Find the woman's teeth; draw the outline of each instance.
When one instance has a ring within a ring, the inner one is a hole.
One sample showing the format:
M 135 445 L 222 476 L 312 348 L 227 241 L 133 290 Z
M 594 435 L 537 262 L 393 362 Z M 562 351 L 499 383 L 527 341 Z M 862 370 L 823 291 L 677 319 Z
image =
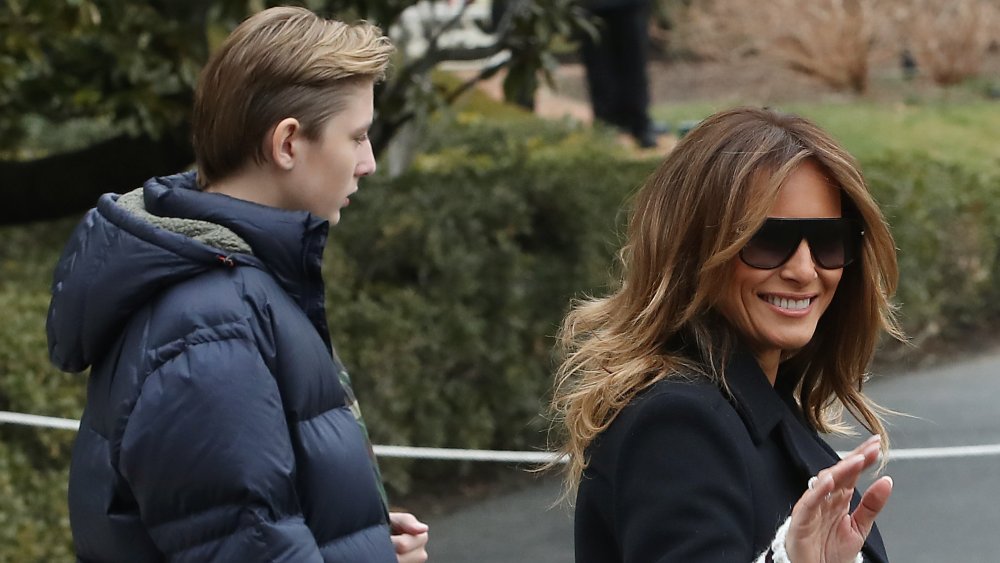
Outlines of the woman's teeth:
M 812 300 L 809 298 L 798 300 L 782 298 L 770 295 L 765 298 L 771 304 L 782 309 L 793 310 L 801 310 L 806 309 Z

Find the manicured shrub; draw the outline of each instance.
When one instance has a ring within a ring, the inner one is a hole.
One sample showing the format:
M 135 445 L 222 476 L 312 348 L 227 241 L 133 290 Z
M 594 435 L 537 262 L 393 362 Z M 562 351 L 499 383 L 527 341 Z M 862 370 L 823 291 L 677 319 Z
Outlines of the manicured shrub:
M 352 371 L 375 441 L 386 443 L 479 448 L 535 448 L 544 446 L 543 422 L 539 417 L 551 380 L 550 352 L 557 324 L 573 295 L 605 284 L 614 248 L 611 243 L 622 200 L 650 169 L 650 162 L 625 161 L 613 146 L 550 124 L 534 133 L 517 127 L 474 122 L 448 131 L 453 144 L 427 139 L 432 152 L 418 159 L 412 171 L 397 179 L 365 182 L 358 200 L 332 234 L 328 276 L 330 321 L 338 351 Z M 385 464 L 385 473 L 396 492 L 408 491 L 412 462 L 396 461 Z
M 931 348 L 940 343 L 957 343 L 967 338 L 988 334 L 1000 318 L 1000 304 L 997 299 L 1000 288 L 1000 166 L 995 174 L 968 171 L 956 165 L 939 163 L 922 154 L 900 155 L 883 156 L 864 163 L 866 175 L 889 220 L 899 249 L 900 283 L 897 301 L 901 304 L 900 316 L 919 353 L 922 345 Z
M 80 416 L 85 389 L 85 377 L 62 374 L 49 365 L 44 328 L 52 269 L 72 226 L 70 220 L 54 223 L 0 228 L 0 311 L 4 315 L 0 330 L 0 410 L 34 413 L 76 418 Z M 66 493 L 69 454 L 74 433 L 61 430 L 39 429 L 0 424 L 0 503 L 0 561 L 68 561 L 72 559 Z

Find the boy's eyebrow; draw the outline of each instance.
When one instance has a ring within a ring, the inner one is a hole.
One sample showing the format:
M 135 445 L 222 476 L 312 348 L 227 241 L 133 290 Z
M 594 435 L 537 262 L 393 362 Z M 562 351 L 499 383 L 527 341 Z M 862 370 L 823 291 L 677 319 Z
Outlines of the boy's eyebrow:
M 367 123 L 360 127 L 359 127 L 352 132 L 355 134 L 362 134 L 370 130 L 371 127 L 373 123 L 373 121 L 368 121 Z

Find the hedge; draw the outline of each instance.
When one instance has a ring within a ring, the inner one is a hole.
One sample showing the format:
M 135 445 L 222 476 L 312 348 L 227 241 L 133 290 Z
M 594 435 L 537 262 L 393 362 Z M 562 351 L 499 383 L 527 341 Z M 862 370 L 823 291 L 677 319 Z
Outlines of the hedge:
M 969 170 L 955 164 L 942 164 L 923 154 L 900 155 L 889 154 L 862 163 L 867 178 L 889 221 L 899 250 L 900 285 L 897 297 L 904 327 L 915 345 L 914 355 L 921 356 L 941 346 L 953 348 L 988 338 L 1000 325 L 1000 172 L 998 165 L 993 173 Z
M 369 178 L 329 240 L 326 267 L 328 315 L 334 342 L 352 374 L 375 443 L 388 444 L 510 449 L 542 448 L 546 423 L 540 415 L 551 384 L 553 334 L 572 296 L 605 290 L 624 217 L 622 203 L 652 169 L 656 161 L 628 158 L 611 140 L 568 126 L 512 117 L 501 122 L 460 114 L 432 129 L 411 171 L 396 179 Z M 997 177 L 938 163 L 924 156 L 898 154 L 865 161 L 864 168 L 893 225 L 900 252 L 902 282 L 899 294 L 904 325 L 924 346 L 989 333 L 1000 321 L 1000 261 L 1000 184 Z M 0 329 L 0 409 L 77 418 L 82 410 L 85 376 L 61 374 L 48 365 L 43 329 L 51 270 L 74 221 L 0 228 L 0 307 L 6 318 Z M 71 432 L 0 426 L 0 561 L 51 561 L 71 558 L 65 494 Z M 425 485 L 467 474 L 480 466 L 387 460 L 382 470 L 396 498 Z

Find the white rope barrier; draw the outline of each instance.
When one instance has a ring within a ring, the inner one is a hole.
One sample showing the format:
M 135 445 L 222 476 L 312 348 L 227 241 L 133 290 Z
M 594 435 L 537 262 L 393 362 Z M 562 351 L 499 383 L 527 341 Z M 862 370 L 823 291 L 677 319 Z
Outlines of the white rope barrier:
M 960 446 L 952 447 L 920 448 L 914 448 L 894 450 L 890 450 L 888 457 L 890 461 L 901 460 L 917 460 L 951 458 L 979 457 L 984 456 L 1000 455 L 1000 444 L 993 444 L 989 445 Z
M 374 445 L 373 448 L 377 456 L 383 457 L 440 460 L 480 461 L 489 462 L 542 464 L 555 460 L 559 463 L 567 462 L 566 456 L 562 456 L 557 459 L 558 454 L 551 452 L 486 450 L 379 445 Z M 1000 444 L 945 447 L 896 449 L 889 452 L 889 461 L 915 460 L 976 457 L 1000 455 Z M 6 423 L 27 426 L 71 430 L 79 430 L 78 420 L 0 411 L 0 423 Z M 842 457 L 849 452 L 838 452 Z
M 484 450 L 378 445 L 372 447 L 378 456 L 385 457 L 442 460 L 451 460 L 538 464 L 547 463 L 555 458 L 558 454 L 547 452 Z M 0 423 L 5 423 L 26 426 L 70 430 L 79 430 L 79 420 L 35 415 L 4 411 L 0 411 Z M 565 463 L 566 459 L 559 459 L 558 463 Z
M 558 455 L 552 452 L 534 451 L 513 451 L 418 447 L 378 445 L 372 447 L 379 457 L 391 457 L 442 460 L 453 460 L 540 464 L 547 463 L 557 458 Z M 557 459 L 558 463 L 564 463 L 568 460 L 563 456 Z
M 0 411 L 0 423 L 7 423 L 27 426 L 42 427 L 71 430 L 75 431 L 79 429 L 79 421 L 70 419 L 59 418 L 4 411 Z

